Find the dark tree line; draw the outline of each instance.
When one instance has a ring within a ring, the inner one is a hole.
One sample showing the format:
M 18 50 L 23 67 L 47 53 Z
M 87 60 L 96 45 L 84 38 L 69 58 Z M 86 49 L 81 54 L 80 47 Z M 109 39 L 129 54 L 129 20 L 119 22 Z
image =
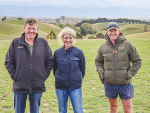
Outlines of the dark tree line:
M 124 23 L 137 23 L 142 24 L 140 23 L 150 25 L 150 22 L 143 21 L 139 20 L 130 19 L 124 18 L 112 19 L 102 18 L 98 18 L 96 19 L 84 20 L 80 22 L 79 22 L 76 24 L 75 25 L 76 27 L 80 27 L 82 24 L 83 23 L 88 23 L 92 24 L 106 22 L 111 22 Z

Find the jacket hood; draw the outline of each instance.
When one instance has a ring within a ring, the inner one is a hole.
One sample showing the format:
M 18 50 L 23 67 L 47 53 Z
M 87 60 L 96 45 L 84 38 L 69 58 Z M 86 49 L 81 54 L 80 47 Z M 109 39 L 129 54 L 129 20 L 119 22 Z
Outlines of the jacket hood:
M 120 33 L 115 43 L 116 44 L 118 44 L 123 41 L 126 40 L 125 35 L 122 33 Z M 106 40 L 107 44 L 112 44 L 110 40 L 109 35 L 107 39 L 106 37 Z

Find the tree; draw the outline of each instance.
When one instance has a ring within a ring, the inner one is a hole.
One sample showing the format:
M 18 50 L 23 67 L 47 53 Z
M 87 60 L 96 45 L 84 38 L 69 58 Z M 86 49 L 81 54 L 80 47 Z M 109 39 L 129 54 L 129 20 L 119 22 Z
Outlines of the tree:
M 56 39 L 56 35 L 53 31 L 52 29 L 51 32 L 47 35 L 47 39 Z
M 5 21 L 6 20 L 6 16 L 2 18 L 2 21 Z
M 79 33 L 81 32 L 80 28 L 76 28 L 76 32 Z
M 75 30 L 76 30 L 76 26 L 74 26 L 74 25 L 69 23 L 65 23 L 64 27 L 65 25 L 65 27 L 69 27 Z
M 20 18 L 16 18 L 19 20 L 23 20 L 23 18 L 19 17 Z
M 80 31 L 81 35 L 86 36 L 87 33 L 85 29 L 81 26 L 80 27 L 81 33 Z
M 98 31 L 97 27 L 96 26 L 92 26 L 91 34 L 92 32 L 92 34 L 96 34 Z
M 96 36 L 96 38 L 105 38 L 105 35 L 101 33 L 98 33 Z
M 147 26 L 148 25 L 144 24 L 144 32 L 147 32 Z
M 92 28 L 92 25 L 88 23 L 84 23 L 80 26 L 86 31 L 87 34 L 92 34 L 92 30 L 91 32 Z M 82 33 L 81 32 L 81 34 L 82 34 Z
M 109 37 L 108 36 L 107 31 L 105 34 L 105 38 Z
M 52 23 L 50 24 L 56 25 L 55 21 L 54 23 Z
M 63 24 L 59 24 L 60 29 L 61 28 L 64 28 L 64 25 Z
M 96 39 L 96 37 L 95 36 L 92 36 L 88 37 L 88 39 Z
M 65 25 L 63 26 L 67 27 L 71 27 L 71 24 L 69 23 L 65 23 Z
M 76 38 L 79 39 L 83 39 L 83 36 L 79 33 L 77 31 L 76 35 L 77 34 Z

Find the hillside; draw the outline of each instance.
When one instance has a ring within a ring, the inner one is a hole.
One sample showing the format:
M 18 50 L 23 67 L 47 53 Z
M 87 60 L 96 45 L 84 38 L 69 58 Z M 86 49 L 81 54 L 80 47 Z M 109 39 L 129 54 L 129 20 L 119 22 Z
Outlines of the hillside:
M 56 25 L 68 23 L 73 24 L 75 24 L 82 21 L 83 20 L 88 20 L 88 18 L 81 18 L 69 17 L 61 16 L 60 18 L 50 19 L 37 19 L 41 22 L 50 23 L 48 24 L 52 23 L 56 23 Z
M 17 37 L 21 37 L 19 36 L 24 32 L 23 29 L 24 24 L 25 20 L 10 20 L 12 21 L 8 21 L 0 22 L 0 39 L 12 39 Z M 123 32 L 126 36 L 131 34 L 135 34 L 144 33 L 144 24 L 134 24 L 122 23 L 118 23 L 120 27 L 122 34 Z M 38 32 L 40 37 L 42 37 L 46 38 L 49 32 L 52 30 L 56 33 L 56 37 L 57 36 L 61 29 L 57 26 L 53 24 L 49 24 L 44 22 L 39 22 L 39 32 Z M 103 22 L 105 23 L 100 23 L 92 24 L 92 25 L 97 27 L 98 28 L 98 32 L 100 32 L 104 34 L 106 33 L 108 22 Z M 147 30 L 149 33 L 150 29 L 150 25 L 147 25 Z M 87 34 L 86 38 L 90 36 L 91 35 Z M 60 21 L 63 20 L 63 17 L 61 17 Z M 64 17 L 65 18 L 64 21 L 68 19 Z
M 10 21 L 0 22 L 0 39 L 10 39 L 18 37 L 20 37 L 20 35 L 24 32 L 23 29 L 24 24 L 25 20 L 12 20 Z M 52 30 L 56 33 L 56 35 L 58 34 L 61 29 L 62 28 L 60 28 L 57 26 L 50 24 L 41 23 L 40 21 L 39 26 L 39 36 L 46 38 L 48 33 Z
M 142 33 L 132 34 L 125 36 L 129 39 L 150 39 L 150 32 L 144 32 Z
M 121 32 L 125 34 L 126 35 L 135 34 L 139 33 L 143 33 L 144 31 L 144 24 L 134 24 L 122 23 L 118 23 L 120 27 Z M 105 34 L 107 29 L 106 30 L 108 23 L 109 22 L 106 22 L 102 23 L 97 23 L 92 25 L 95 26 L 98 28 L 99 32 L 101 32 Z M 149 33 L 150 29 L 150 25 L 147 25 L 147 30 Z

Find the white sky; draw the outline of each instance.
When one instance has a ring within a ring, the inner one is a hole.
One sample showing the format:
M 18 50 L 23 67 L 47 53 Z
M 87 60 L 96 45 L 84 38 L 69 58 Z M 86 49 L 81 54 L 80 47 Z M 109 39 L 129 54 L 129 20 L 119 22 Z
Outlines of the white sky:
M 0 5 L 18 5 L 20 6 L 25 5 L 29 6 L 28 5 L 32 6 L 37 5 L 42 5 L 55 6 L 72 7 L 80 7 L 89 6 L 93 6 L 94 9 L 94 6 L 99 7 L 128 7 L 139 8 L 150 9 L 150 0 L 0 0 Z

